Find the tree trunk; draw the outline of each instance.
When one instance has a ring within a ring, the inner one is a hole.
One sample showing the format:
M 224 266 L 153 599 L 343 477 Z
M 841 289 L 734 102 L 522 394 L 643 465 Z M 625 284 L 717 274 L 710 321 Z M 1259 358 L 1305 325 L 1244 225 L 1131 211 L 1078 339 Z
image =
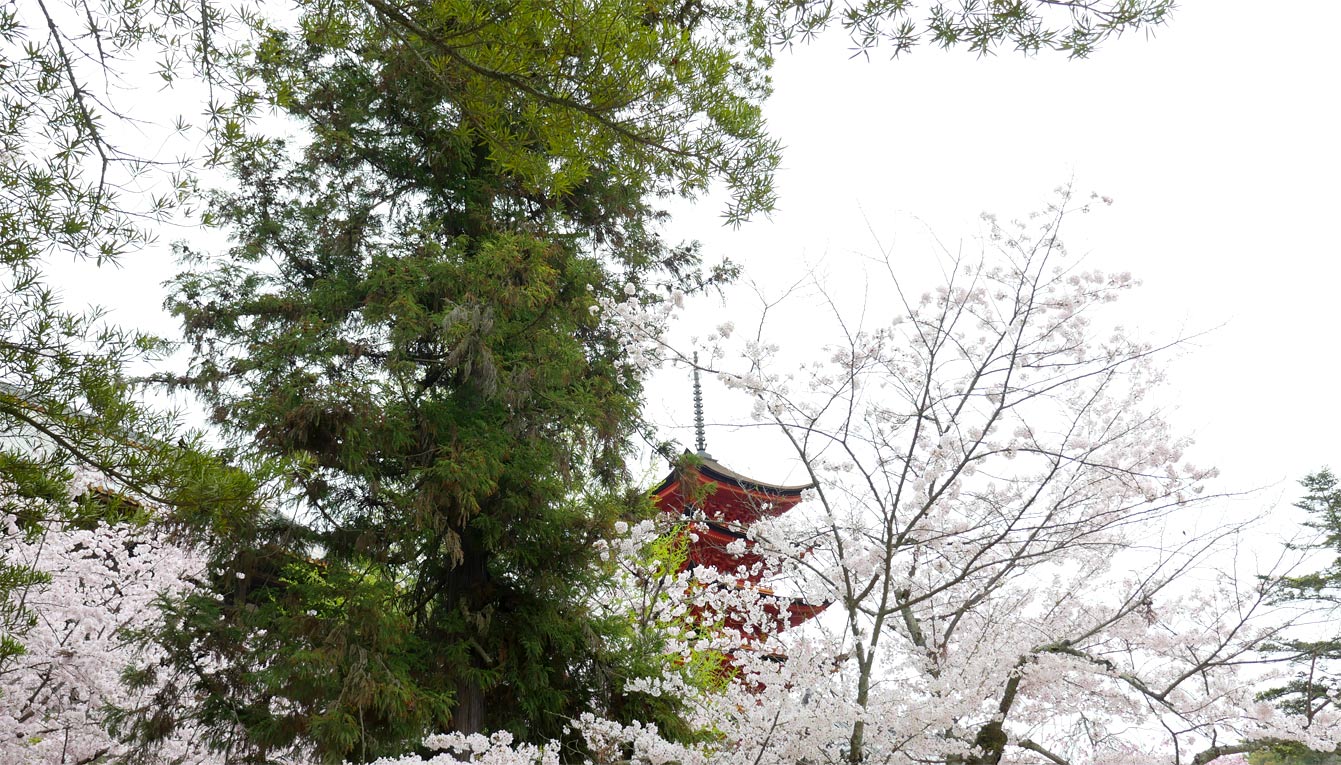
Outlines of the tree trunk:
M 484 669 L 479 665 L 489 663 L 490 656 L 485 653 L 485 646 L 490 646 L 488 615 L 492 592 L 488 571 L 488 552 L 479 534 L 467 526 L 461 533 L 462 558 L 459 564 L 445 573 L 448 579 L 443 598 L 446 609 L 463 611 L 465 627 L 464 632 L 449 636 L 450 640 L 465 641 L 476 649 L 468 652 L 468 661 L 474 669 Z M 452 730 L 464 734 L 481 733 L 485 726 L 486 690 L 459 670 L 455 687 L 456 703 L 452 719 Z
M 453 731 L 465 734 L 469 734 L 482 732 L 484 724 L 485 697 L 483 690 L 473 683 L 461 679 L 456 686 L 456 703 L 451 722 Z

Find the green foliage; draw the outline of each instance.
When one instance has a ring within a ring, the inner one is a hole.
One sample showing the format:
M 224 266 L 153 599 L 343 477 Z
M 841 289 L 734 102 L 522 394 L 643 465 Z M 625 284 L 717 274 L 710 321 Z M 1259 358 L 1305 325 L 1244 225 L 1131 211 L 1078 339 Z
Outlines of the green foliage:
M 113 262 L 153 241 L 150 226 L 184 202 L 191 189 L 187 163 L 156 165 L 118 145 L 109 126 L 123 119 L 112 107 L 116 69 L 134 55 L 156 51 L 189 67 L 221 59 L 226 53 L 207 39 L 225 19 L 208 5 L 95 3 L 40 1 L 0 6 L 0 294 L 0 493 L 5 497 L 0 516 L 13 515 L 21 534 L 54 520 L 84 525 L 106 517 L 135 515 L 150 501 L 185 518 L 213 517 L 225 526 L 234 509 L 254 503 L 258 480 L 203 449 L 200 436 L 184 430 L 174 414 L 148 410 L 127 369 L 159 359 L 168 347 L 157 338 L 107 325 L 100 309 L 74 310 L 63 306 L 45 271 L 53 258 Z M 29 617 L 24 608 L 28 588 L 43 581 L 40 574 L 8 562 L 0 545 L 0 607 L 6 652 L 17 650 L 15 627 Z M 118 507 L 70 501 L 68 482 L 75 470 L 94 474 L 115 495 L 137 498 Z
M 149 410 L 139 403 L 138 389 L 123 372 L 126 365 L 150 356 L 159 347 L 147 338 L 100 325 L 97 313 L 76 314 L 62 309 L 51 291 L 28 279 L 33 270 L 16 266 L 15 288 L 0 305 L 0 476 L 0 525 L 12 516 L 16 532 L 0 531 L 0 618 L 7 654 L 15 651 L 22 622 L 29 617 L 25 605 L 28 588 L 44 580 L 40 573 L 7 561 L 3 539 L 57 522 L 87 527 L 101 520 L 141 520 L 149 503 L 168 515 L 168 524 L 207 517 L 212 525 L 226 526 L 235 514 L 250 515 L 263 499 L 259 492 L 264 475 L 233 467 L 203 447 L 200 436 L 183 429 L 174 414 Z M 69 496 L 74 471 L 90 475 L 107 491 L 96 500 L 88 495 L 76 501 Z
M 1005 47 L 1030 55 L 1044 50 L 1061 52 L 1073 58 L 1086 58 L 1111 37 L 1165 23 L 1175 8 L 1174 0 L 955 0 L 931 3 L 924 15 L 909 0 L 847 0 L 839 4 L 829 0 L 785 0 L 768 4 L 769 26 L 778 41 L 784 44 L 811 38 L 836 22 L 848 33 L 857 51 L 867 55 L 883 48 L 896 57 L 923 43 L 943 48 L 964 47 L 983 56 Z
M 452 693 L 428 688 L 414 676 L 432 664 L 435 647 L 417 634 L 402 607 L 398 583 L 378 577 L 377 567 L 353 561 L 332 563 L 298 557 L 275 544 L 238 555 L 229 569 L 216 569 L 207 587 L 181 601 L 164 603 L 166 627 L 154 637 L 179 656 L 195 659 L 203 655 L 246 657 L 202 672 L 213 692 L 199 700 L 192 686 L 167 682 L 138 716 L 123 710 L 114 720 L 120 734 L 151 741 L 170 733 L 186 709 L 213 732 L 213 744 L 243 762 L 264 762 L 247 754 L 259 749 L 288 749 L 296 735 L 318 742 L 319 751 L 341 751 L 361 759 L 404 753 L 404 742 L 417 740 L 424 730 L 446 727 L 450 720 Z M 133 683 L 150 684 L 158 677 L 151 672 L 127 677 Z M 268 528 L 278 538 L 287 533 L 282 523 Z
M 1295 742 L 1277 742 L 1260 751 L 1249 753 L 1247 760 L 1252 765 L 1341 765 L 1341 753 L 1327 753 L 1313 751 Z
M 1331 555 L 1331 563 L 1316 572 L 1285 578 L 1282 599 L 1325 610 L 1335 616 L 1341 606 L 1341 481 L 1329 470 L 1324 468 L 1300 481 L 1306 492 L 1295 506 L 1309 514 L 1304 524 L 1318 532 L 1315 541 L 1300 548 Z M 1318 712 L 1334 704 L 1341 693 L 1341 633 L 1332 636 L 1308 640 L 1286 640 L 1267 646 L 1267 650 L 1284 655 L 1298 667 L 1295 677 L 1285 685 L 1260 694 L 1262 699 L 1274 702 L 1283 709 L 1311 721 Z M 1293 749 L 1277 747 L 1272 756 L 1283 757 L 1282 762 L 1331 762 L 1332 755 L 1313 754 L 1297 746 Z
M 677 694 L 627 690 L 626 680 L 678 675 L 690 688 L 709 695 L 723 690 L 736 671 L 722 652 L 710 649 L 692 651 L 687 659 L 678 651 L 666 652 L 667 642 L 684 640 L 686 632 L 704 626 L 692 615 L 674 607 L 683 601 L 675 590 L 684 584 L 678 577 L 688 559 L 690 541 L 686 524 L 677 523 L 647 544 L 638 555 L 629 560 L 610 561 L 612 566 L 629 568 L 620 575 L 612 578 L 637 587 L 640 596 L 633 598 L 633 605 L 620 598 L 617 610 L 603 612 L 606 620 L 602 628 L 604 672 L 610 684 L 604 712 L 608 718 L 627 724 L 635 722 L 655 724 L 665 738 L 683 742 L 717 742 L 721 737 L 718 730 L 696 728 L 686 723 L 686 710 L 696 700 Z M 645 496 L 639 515 L 659 513 Z
M 619 184 L 636 201 L 648 194 L 698 194 L 713 180 L 724 180 L 733 197 L 726 214 L 733 223 L 773 205 L 772 174 L 779 160 L 777 142 L 766 135 L 759 105 L 768 92 L 767 55 L 756 28 L 756 13 L 737 4 L 703 4 L 697 12 L 660 13 L 654 4 L 622 0 L 577 4 L 524 0 L 500 8 L 459 0 L 424 7 L 371 0 L 365 3 L 318 3 L 305 29 L 321 33 L 330 50 L 368 44 L 349 19 L 367 18 L 363 30 L 392 27 L 403 42 L 418 49 L 424 75 L 450 84 L 452 108 L 461 114 L 449 130 L 462 147 L 478 142 L 495 165 L 526 193 L 580 205 L 590 184 Z M 342 5 L 345 16 L 337 32 L 323 22 Z
M 682 570 L 689 557 L 689 536 L 684 524 L 676 524 L 673 530 L 655 539 L 648 547 L 645 554 L 645 560 L 642 564 L 650 577 L 659 579 L 674 575 Z
M 243 54 L 248 11 L 211 3 L 79 2 L 75 0 L 37 0 L 0 6 L 0 262 L 9 268 L 32 265 L 40 256 L 58 254 L 108 263 L 136 251 L 153 240 L 152 223 L 164 220 L 190 201 L 195 186 L 193 175 L 204 157 L 150 157 L 139 152 L 153 127 L 137 122 L 136 139 L 122 140 L 124 126 L 141 115 L 120 113 L 115 107 L 142 84 L 135 75 L 155 75 L 167 85 L 182 77 L 206 77 L 220 98 L 209 105 L 209 121 L 198 127 L 182 121 L 161 128 L 165 136 L 202 131 L 219 139 L 225 122 L 243 119 L 253 101 L 225 76 L 227 65 Z
M 319 555 L 326 578 L 338 576 L 351 602 L 376 602 L 370 610 L 312 608 L 311 596 L 281 610 L 262 608 L 251 591 L 239 607 L 257 607 L 249 626 L 286 643 L 303 640 L 306 609 L 318 611 L 323 636 L 358 633 L 367 612 L 393 623 L 359 643 L 359 658 L 319 645 L 301 662 L 279 655 L 259 661 L 286 678 L 312 661 L 333 669 L 331 686 L 305 686 L 292 720 L 259 704 L 246 714 L 217 712 L 251 693 L 257 657 L 210 612 L 208 600 L 182 604 L 181 670 L 195 675 L 188 693 L 206 695 L 201 721 L 221 732 L 232 725 L 246 739 L 229 745 L 258 759 L 290 747 L 311 748 L 322 761 L 366 759 L 406 748 L 434 729 L 510 729 L 522 739 L 561 738 L 566 718 L 611 703 L 610 659 L 586 599 L 596 540 L 626 508 L 592 496 L 619 495 L 625 445 L 636 424 L 640 379 L 594 308 L 598 296 L 621 294 L 625 281 L 676 280 L 697 268 L 694 250 L 667 248 L 652 235 L 644 194 L 695 186 L 696 161 L 650 144 L 685 139 L 680 124 L 641 119 L 651 105 L 632 106 L 616 87 L 653 93 L 699 117 L 734 84 L 718 53 L 685 36 L 650 29 L 611 3 L 584 9 L 519 4 L 509 16 L 453 2 L 381 17 L 358 3 L 309 5 L 295 32 L 271 31 L 254 70 L 276 103 L 305 124 L 310 139 L 296 149 L 260 136 L 238 144 L 234 153 L 239 192 L 217 196 L 212 213 L 232 228 L 238 247 L 214 258 L 183 251 L 195 271 L 180 277 L 172 305 L 196 354 L 187 382 L 202 395 L 238 448 L 293 464 L 295 528 L 277 544 L 292 559 Z M 220 568 L 230 570 L 274 535 L 260 522 L 220 540 Z M 593 115 L 530 92 L 564 90 L 576 76 L 584 98 L 609 103 Z M 724 111 L 715 140 L 735 140 L 729 121 L 758 130 L 757 114 L 740 104 Z M 227 670 L 202 674 L 187 664 L 200 645 L 209 645 Z M 357 693 L 347 686 L 355 665 L 399 669 L 370 676 Z M 675 55 L 691 70 L 683 83 L 660 69 Z M 520 93 L 501 71 L 527 77 Z M 288 679 L 266 685 L 286 695 Z M 415 703 L 381 705 L 397 695 Z
M 35 615 L 27 606 L 24 595 L 32 588 L 50 582 L 50 576 L 27 565 L 15 564 L 0 558 L 0 592 L 6 595 L 0 602 L 0 672 L 4 672 L 7 661 L 26 652 L 21 641 L 24 632 L 35 623 Z

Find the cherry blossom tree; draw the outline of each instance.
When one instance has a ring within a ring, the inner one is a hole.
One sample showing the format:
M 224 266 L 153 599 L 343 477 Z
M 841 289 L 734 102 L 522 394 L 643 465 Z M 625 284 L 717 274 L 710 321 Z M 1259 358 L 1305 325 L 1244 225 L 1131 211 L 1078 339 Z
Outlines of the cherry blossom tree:
M 631 540 L 609 554 L 625 562 L 623 595 L 606 597 L 659 629 L 671 661 L 641 687 L 689 700 L 689 715 L 714 736 L 674 746 L 652 731 L 615 726 L 595 718 L 574 722 L 603 762 L 860 763 L 1185 763 L 1236 762 L 1273 740 L 1325 747 L 1341 736 L 1341 716 L 1326 708 L 1304 721 L 1257 698 L 1290 669 L 1260 650 L 1287 632 L 1299 611 L 1281 607 L 1279 584 L 1294 564 L 1288 550 L 1273 558 L 1247 542 L 1252 521 L 1228 517 L 1206 488 L 1216 472 L 1187 461 L 1188 440 L 1175 435 L 1156 403 L 1162 363 L 1178 340 L 1160 346 L 1134 337 L 1121 326 L 1114 302 L 1138 285 L 1130 275 L 1087 270 L 1059 239 L 1066 218 L 1106 199 L 1077 200 L 1064 188 L 1055 204 L 1028 222 L 1004 224 L 988 216 L 981 252 L 943 256 L 944 285 L 920 296 L 907 288 L 888 257 L 878 260 L 884 299 L 862 302 L 815 285 L 838 327 L 821 361 L 797 365 L 769 337 L 768 323 L 744 339 L 725 325 L 710 348 L 712 371 L 754 399 L 753 420 L 786 441 L 815 485 L 812 496 L 783 520 L 753 527 L 751 543 L 806 601 L 832 603 L 825 620 L 776 636 L 786 661 L 683 621 L 696 599 L 717 598 L 716 607 L 761 613 L 759 595 L 730 586 L 732 572 L 680 572 L 704 585 L 647 570 Z M 642 359 L 666 358 L 662 332 L 670 308 L 628 302 L 604 306 Z M 445 755 L 499 763 L 545 762 L 556 753 L 481 737 L 437 740 Z M 730 657 L 732 682 L 708 690 L 674 676 L 697 650 L 719 650 Z M 879 304 L 895 306 L 894 315 L 876 315 Z M 858 305 L 860 322 L 844 310 Z
M 154 646 L 132 640 L 132 632 L 152 624 L 158 613 L 153 603 L 161 596 L 184 591 L 202 568 L 202 556 L 165 540 L 160 530 L 144 522 L 108 523 L 105 519 L 79 523 L 62 522 L 60 509 L 29 507 L 35 500 L 17 497 L 1 486 L 6 512 L 0 519 L 0 537 L 6 557 L 12 562 L 46 574 L 47 583 L 34 582 L 15 594 L 30 619 L 20 636 L 24 650 L 0 670 L 0 762 L 67 764 L 110 762 L 128 752 L 107 730 L 108 712 L 113 708 L 132 708 L 150 703 L 155 689 L 152 672 L 158 658 Z M 214 763 L 220 761 L 189 731 L 138 760 L 155 763 Z M 138 683 L 126 684 L 124 675 L 129 672 L 141 673 Z M 23 521 L 42 518 L 35 527 Z M 91 500 L 80 485 L 76 492 Z
M 815 285 L 836 320 L 836 339 L 820 362 L 789 368 L 762 326 L 740 351 L 745 366 L 733 374 L 724 350 L 723 379 L 755 398 L 754 417 L 785 437 L 816 486 L 810 512 L 797 527 L 772 530 L 779 540 L 812 539 L 808 554 L 789 563 L 811 599 L 832 600 L 842 615 L 831 641 L 837 668 L 805 690 L 811 709 L 848 711 L 808 729 L 809 743 L 778 746 L 778 736 L 741 735 L 753 761 L 878 762 L 1203 763 L 1252 749 L 1265 737 L 1324 741 L 1341 731 L 1335 715 L 1305 727 L 1254 699 L 1263 679 L 1243 670 L 1262 660 L 1256 650 L 1291 618 L 1271 604 L 1276 585 L 1223 553 L 1233 548 L 1244 525 L 1212 522 L 1204 489 L 1214 472 L 1186 461 L 1187 440 L 1176 436 L 1149 396 L 1161 382 L 1162 347 L 1132 337 L 1117 322 L 1109 305 L 1137 284 L 1130 275 L 1087 270 L 1061 244 L 1061 224 L 1086 205 L 1063 188 L 1056 203 L 1030 222 L 1003 224 L 988 215 L 985 245 L 979 253 L 944 255 L 945 284 L 918 297 L 908 291 L 888 256 L 878 262 L 884 281 L 871 285 L 899 309 L 890 317 L 867 312 L 863 326 L 842 309 L 853 302 Z M 768 703 L 743 708 L 741 726 L 759 725 Z

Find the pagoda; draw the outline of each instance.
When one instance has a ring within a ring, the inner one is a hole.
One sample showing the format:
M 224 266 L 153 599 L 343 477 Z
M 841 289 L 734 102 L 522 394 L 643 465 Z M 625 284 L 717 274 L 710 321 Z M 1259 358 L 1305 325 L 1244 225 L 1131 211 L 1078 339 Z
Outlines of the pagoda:
M 770 596 L 774 593 L 761 583 L 767 568 L 749 533 L 753 524 L 765 518 L 777 518 L 801 502 L 803 492 L 814 484 L 777 485 L 746 477 L 717 462 L 706 450 L 701 391 L 697 366 L 694 372 L 694 400 L 696 427 L 696 453 L 685 452 L 685 457 L 653 491 L 653 500 L 661 511 L 684 525 L 689 538 L 682 570 L 702 566 L 710 566 L 725 574 L 736 573 L 736 587 L 751 589 Z M 796 598 L 780 598 L 777 605 L 765 608 L 775 618 L 780 617 L 780 607 L 786 605 L 785 627 L 796 627 L 822 612 L 828 604 L 811 604 Z M 740 622 L 727 615 L 722 621 L 724 627 L 741 629 Z

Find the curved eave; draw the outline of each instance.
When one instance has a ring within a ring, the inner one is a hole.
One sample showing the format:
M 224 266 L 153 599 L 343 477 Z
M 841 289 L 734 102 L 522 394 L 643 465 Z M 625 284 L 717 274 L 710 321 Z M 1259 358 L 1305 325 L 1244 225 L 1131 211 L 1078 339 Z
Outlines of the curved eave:
M 798 496 L 805 490 L 813 487 L 812 483 L 797 485 L 777 485 L 750 479 L 731 470 L 710 459 L 704 459 L 703 463 L 699 468 L 700 473 L 715 481 L 729 483 L 749 492 L 772 495 L 793 496 Z
M 799 598 L 792 598 L 788 607 L 790 613 L 794 618 L 798 617 L 803 621 L 813 618 L 827 609 L 832 602 L 826 602 L 818 604 L 807 603 Z
M 814 487 L 813 483 L 797 485 L 785 485 L 773 484 L 749 478 L 726 467 L 709 457 L 698 455 L 701 462 L 697 467 L 700 476 L 708 482 L 731 485 L 747 492 L 772 497 L 799 497 L 804 490 Z M 674 469 L 652 492 L 657 495 L 661 495 L 679 479 L 680 469 Z

